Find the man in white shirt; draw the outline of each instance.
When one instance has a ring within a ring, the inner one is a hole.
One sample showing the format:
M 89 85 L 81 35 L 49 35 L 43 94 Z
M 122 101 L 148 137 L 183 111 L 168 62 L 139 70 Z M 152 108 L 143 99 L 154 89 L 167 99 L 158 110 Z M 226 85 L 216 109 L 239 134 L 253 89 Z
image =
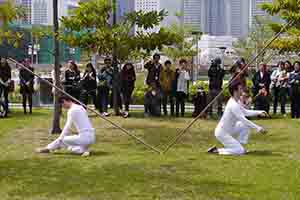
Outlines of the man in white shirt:
M 250 131 L 251 128 L 256 130 L 257 132 L 262 134 L 266 133 L 266 130 L 247 119 L 246 116 L 250 117 L 251 116 L 265 116 L 268 114 L 264 111 L 258 111 L 248 110 L 243 107 L 239 102 L 241 96 L 243 91 L 243 85 L 239 82 L 235 82 L 231 84 L 229 89 L 231 97 L 226 106 L 225 111 L 220 121 L 215 130 L 215 135 L 218 141 L 224 145 L 224 148 L 220 148 L 218 149 L 214 146 L 207 151 L 210 153 L 217 153 L 221 155 L 241 155 L 246 153 L 246 151 L 242 145 L 243 144 L 247 144 Z
M 78 154 L 84 156 L 89 156 L 90 154 L 88 148 L 91 144 L 95 143 L 95 130 L 93 129 L 86 110 L 81 106 L 74 103 L 69 97 L 64 96 L 60 98 L 60 103 L 62 104 L 63 108 L 68 109 L 67 121 L 62 132 L 58 138 L 44 148 L 37 149 L 37 153 L 49 153 L 52 151 L 62 148 L 66 148 L 74 154 Z M 68 136 L 71 131 L 71 127 L 73 124 L 77 130 L 78 135 Z

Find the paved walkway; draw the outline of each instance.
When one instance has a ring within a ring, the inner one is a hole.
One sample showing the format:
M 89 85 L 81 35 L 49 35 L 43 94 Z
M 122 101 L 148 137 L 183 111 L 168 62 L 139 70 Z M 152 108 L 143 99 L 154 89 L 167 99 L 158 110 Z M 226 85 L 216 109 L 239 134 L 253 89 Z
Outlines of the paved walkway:
M 130 105 L 130 110 L 134 110 L 143 111 L 144 109 L 144 105 Z M 53 109 L 53 104 L 46 104 L 39 106 L 34 106 L 38 108 Z M 10 106 L 11 108 L 15 108 L 20 109 L 22 108 L 22 104 L 11 103 Z M 194 108 L 194 106 L 192 105 L 186 105 L 185 108 L 186 111 L 189 112 L 193 112 Z M 287 104 L 286 107 L 286 112 L 289 113 L 290 111 L 290 104 Z M 272 106 L 271 106 L 270 110 L 272 113 L 273 109 Z M 280 112 L 280 105 L 278 108 L 278 112 Z M 170 106 L 168 106 L 168 110 L 170 110 Z M 91 105 L 89 105 L 93 107 L 95 106 Z

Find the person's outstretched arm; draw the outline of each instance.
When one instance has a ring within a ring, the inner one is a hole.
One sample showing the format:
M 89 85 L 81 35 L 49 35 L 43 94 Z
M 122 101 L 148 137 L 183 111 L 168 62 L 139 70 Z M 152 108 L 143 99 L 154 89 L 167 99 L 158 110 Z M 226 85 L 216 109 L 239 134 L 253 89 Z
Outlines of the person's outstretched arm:
M 59 137 L 60 140 L 64 140 L 62 139 L 68 134 L 71 129 L 73 119 L 74 115 L 73 117 L 74 113 L 72 111 L 68 111 L 67 120 L 64 127 L 62 132 L 61 133 Z
M 242 111 L 246 117 L 251 117 L 255 116 L 264 115 L 266 112 L 262 110 L 249 110 L 243 107 L 242 108 L 241 107 Z
M 238 102 L 237 104 L 233 106 L 232 111 L 233 115 L 235 115 L 238 119 L 240 121 L 245 125 L 249 127 L 249 128 L 256 129 L 258 133 L 259 132 L 263 129 L 263 128 L 257 125 L 246 118 L 245 115 L 242 110 L 240 105 L 238 105 Z

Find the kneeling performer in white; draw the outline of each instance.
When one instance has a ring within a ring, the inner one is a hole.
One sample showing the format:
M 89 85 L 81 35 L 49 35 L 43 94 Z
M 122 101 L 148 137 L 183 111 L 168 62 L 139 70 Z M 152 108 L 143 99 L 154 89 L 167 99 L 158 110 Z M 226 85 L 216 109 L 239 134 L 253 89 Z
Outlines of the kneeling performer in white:
M 207 151 L 210 153 L 217 153 L 221 155 L 241 155 L 247 153 L 242 144 L 248 144 L 248 138 L 250 133 L 250 129 L 256 129 L 257 132 L 262 134 L 266 133 L 265 129 L 257 125 L 246 118 L 246 117 L 257 116 L 265 116 L 268 114 L 264 111 L 260 111 L 250 110 L 245 109 L 239 102 L 241 96 L 243 91 L 243 88 L 240 82 L 236 82 L 231 84 L 229 89 L 231 97 L 227 103 L 224 113 L 222 117 L 215 130 L 215 135 L 218 141 L 224 145 L 224 148 L 220 148 L 218 149 L 214 146 Z
M 80 105 L 78 105 L 72 102 L 71 98 L 65 96 L 60 98 L 60 102 L 63 108 L 68 109 L 67 117 L 67 121 L 65 125 L 63 130 L 58 138 L 44 148 L 37 149 L 37 152 L 42 153 L 49 153 L 54 150 L 62 148 L 66 148 L 73 153 L 77 154 L 81 154 L 82 156 L 86 156 L 90 155 L 88 148 L 91 144 L 95 143 L 95 130 L 93 129 L 86 110 Z M 71 130 L 73 124 L 77 130 L 78 135 L 67 136 Z

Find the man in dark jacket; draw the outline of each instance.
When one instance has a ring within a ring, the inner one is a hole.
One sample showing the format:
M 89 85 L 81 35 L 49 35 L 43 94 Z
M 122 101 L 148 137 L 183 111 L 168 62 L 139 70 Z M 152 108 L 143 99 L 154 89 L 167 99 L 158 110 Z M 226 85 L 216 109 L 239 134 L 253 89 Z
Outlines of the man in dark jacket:
M 23 101 L 22 101 L 24 112 L 24 114 L 27 114 L 26 105 L 28 99 L 28 101 L 30 115 L 32 112 L 32 96 L 34 92 L 34 75 L 27 70 L 23 68 L 21 68 L 19 73 L 20 85 L 20 92 L 22 95 Z M 24 61 L 24 66 L 31 71 L 34 72 L 34 69 L 31 67 L 29 58 Z
M 294 64 L 294 71 L 290 74 L 288 82 L 289 83 L 291 102 L 291 117 L 294 118 L 300 118 L 300 62 L 296 61 Z
M 253 84 L 253 88 L 252 88 L 255 104 L 255 110 L 263 110 L 267 112 L 269 112 L 269 106 L 270 108 L 269 99 L 269 90 L 271 82 L 271 76 L 267 70 L 267 68 L 266 64 L 262 63 L 261 63 L 259 67 L 259 71 L 255 73 L 252 79 Z
M 162 70 L 162 66 L 159 61 L 160 61 L 160 55 L 158 54 L 154 54 L 153 56 L 153 60 L 146 63 L 144 67 L 144 68 L 148 70 L 148 74 L 146 80 L 147 85 L 150 86 L 154 81 L 160 89 L 160 74 Z
M 217 59 L 213 60 L 208 72 L 209 82 L 209 102 L 213 100 L 222 90 L 223 81 L 225 74 L 225 70 L 221 68 L 221 59 L 219 58 L 215 58 Z M 222 113 L 222 98 L 218 98 L 217 103 L 218 116 L 221 117 Z M 210 106 L 208 110 L 208 113 L 211 117 L 212 115 L 213 106 Z
M 9 108 L 8 106 L 9 102 L 8 97 L 9 90 L 11 78 L 11 69 L 5 58 L 0 59 L 1 60 L 0 67 L 0 100 L 2 96 L 3 93 L 4 99 L 5 110 L 9 111 L 8 110 Z M 5 115 L 7 115 L 7 112 L 6 113 Z

